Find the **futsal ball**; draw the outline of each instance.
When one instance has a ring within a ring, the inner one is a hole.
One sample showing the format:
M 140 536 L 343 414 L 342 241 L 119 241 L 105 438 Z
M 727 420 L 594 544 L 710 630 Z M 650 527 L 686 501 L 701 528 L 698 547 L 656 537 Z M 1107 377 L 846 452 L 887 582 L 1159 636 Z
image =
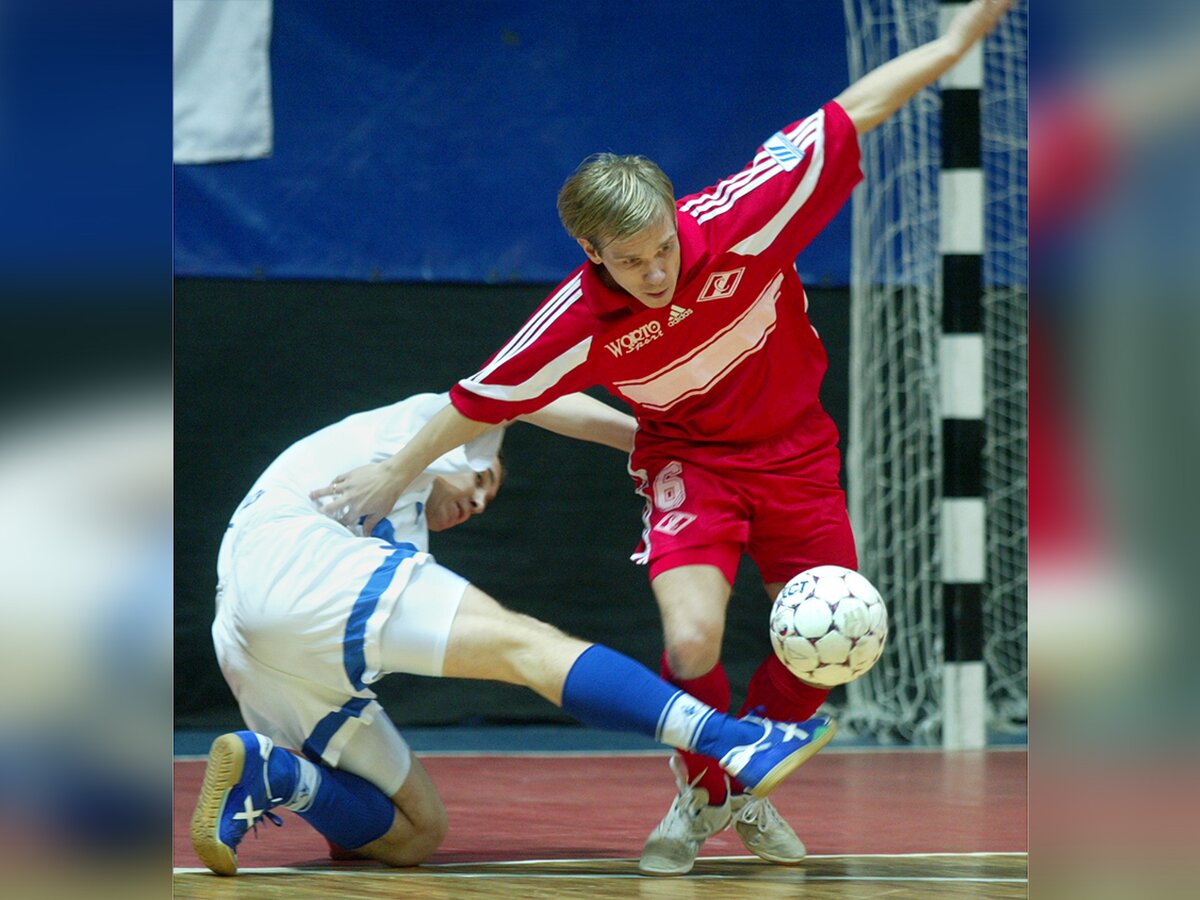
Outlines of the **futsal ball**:
M 838 566 L 826 565 L 806 570 L 793 578 L 781 590 L 772 607 L 770 618 L 770 637 L 776 654 L 786 667 L 803 682 L 819 687 L 831 687 L 852 681 L 867 672 L 880 658 L 888 633 L 887 611 L 881 596 L 872 584 L 858 572 Z

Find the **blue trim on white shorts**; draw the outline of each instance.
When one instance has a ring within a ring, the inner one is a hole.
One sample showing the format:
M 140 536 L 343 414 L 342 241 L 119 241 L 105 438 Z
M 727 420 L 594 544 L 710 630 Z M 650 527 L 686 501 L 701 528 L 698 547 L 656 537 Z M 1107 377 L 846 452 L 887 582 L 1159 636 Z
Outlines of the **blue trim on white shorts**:
M 392 544 L 396 548 L 371 575 L 356 601 L 347 623 L 343 645 L 345 671 L 355 690 L 364 690 L 366 686 L 363 678 L 366 668 L 364 647 L 367 623 L 377 607 L 380 597 L 390 585 L 400 564 L 420 552 L 414 545 L 408 543 Z
M 315 762 L 321 762 L 329 743 L 341 727 L 351 718 L 358 718 L 371 699 L 358 697 L 349 699 L 340 709 L 326 715 L 314 728 L 302 748 L 304 755 Z

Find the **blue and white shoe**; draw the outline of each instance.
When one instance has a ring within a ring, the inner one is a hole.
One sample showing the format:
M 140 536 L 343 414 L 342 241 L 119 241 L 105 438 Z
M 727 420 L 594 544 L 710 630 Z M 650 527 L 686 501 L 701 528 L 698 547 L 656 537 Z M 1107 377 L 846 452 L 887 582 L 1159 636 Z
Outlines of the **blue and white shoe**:
M 816 717 L 801 723 L 785 723 L 750 715 L 741 720 L 762 725 L 763 733 L 755 743 L 734 747 L 720 759 L 720 764 L 725 771 L 738 779 L 748 792 L 757 797 L 765 797 L 791 772 L 814 755 L 830 741 L 836 732 L 836 724 L 828 717 Z
M 211 747 L 200 795 L 191 823 L 192 844 L 201 861 L 214 872 L 221 875 L 234 875 L 237 871 L 237 847 L 249 829 L 257 829 L 258 820 L 266 818 L 279 827 L 283 821 L 268 810 L 282 798 L 272 798 L 266 766 L 274 744 L 269 738 L 249 731 L 240 731 L 219 736 Z

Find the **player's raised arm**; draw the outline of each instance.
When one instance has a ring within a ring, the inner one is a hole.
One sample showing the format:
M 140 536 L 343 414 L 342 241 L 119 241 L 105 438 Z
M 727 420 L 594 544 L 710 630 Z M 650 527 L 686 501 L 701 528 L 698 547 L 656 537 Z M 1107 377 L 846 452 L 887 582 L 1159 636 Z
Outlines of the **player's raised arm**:
M 632 451 L 636 422 L 633 417 L 583 393 L 572 393 L 556 399 L 546 406 L 534 412 L 518 417 L 518 421 L 524 421 L 565 436 L 590 441 L 612 447 L 627 453 Z
M 350 527 L 361 520 L 363 534 L 370 534 L 375 525 L 391 512 L 405 488 L 443 454 L 476 438 L 495 425 L 470 419 L 458 412 L 452 405 L 448 405 L 430 419 L 402 449 L 386 460 L 362 466 L 337 476 L 329 485 L 312 491 L 309 496 L 319 503 L 324 513 Z
M 907 52 L 869 72 L 834 99 L 847 113 L 859 134 L 864 134 L 883 122 L 919 91 L 935 81 L 951 68 L 981 39 L 990 31 L 1012 4 L 1014 0 L 973 0 L 957 13 L 942 36 Z

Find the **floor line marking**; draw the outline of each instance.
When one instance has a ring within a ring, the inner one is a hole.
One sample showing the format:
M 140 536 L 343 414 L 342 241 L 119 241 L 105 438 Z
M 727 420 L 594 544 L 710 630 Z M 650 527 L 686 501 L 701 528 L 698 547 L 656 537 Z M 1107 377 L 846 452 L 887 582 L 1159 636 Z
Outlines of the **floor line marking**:
M 521 872 L 522 868 L 540 865 L 577 865 L 630 864 L 636 861 L 631 858 L 552 859 L 426 863 L 411 869 L 394 869 L 352 866 L 331 868 L 281 867 L 241 868 L 238 873 L 248 875 L 300 874 L 341 875 L 347 874 L 377 877 L 415 877 L 435 875 L 444 877 L 481 878 L 613 879 L 646 878 L 642 874 L 615 872 L 611 873 Z M 876 876 L 861 875 L 851 876 L 815 874 L 796 868 L 772 877 L 763 873 L 755 873 L 755 881 L 831 881 L 1027 883 L 1028 877 L 958 876 L 914 876 L 910 875 Z M 869 854 L 812 854 L 806 860 L 909 859 L 931 858 L 974 859 L 992 857 L 1027 858 L 1027 852 L 1000 851 L 996 852 Z M 714 874 L 693 872 L 689 877 L 694 880 L 718 880 L 745 879 L 745 873 Z M 753 855 L 737 856 L 702 856 L 698 862 L 756 860 Z M 445 870 L 486 867 L 512 868 L 513 872 L 466 872 Z M 174 867 L 173 874 L 204 874 L 210 871 L 204 867 Z

